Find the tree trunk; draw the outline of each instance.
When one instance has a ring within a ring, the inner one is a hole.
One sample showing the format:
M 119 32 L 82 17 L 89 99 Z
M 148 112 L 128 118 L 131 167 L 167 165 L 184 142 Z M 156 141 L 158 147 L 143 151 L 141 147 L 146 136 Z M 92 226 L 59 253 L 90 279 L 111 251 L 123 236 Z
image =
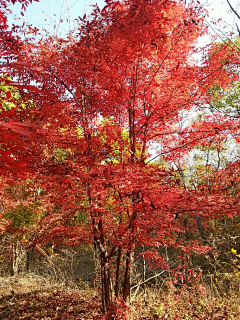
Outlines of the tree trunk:
M 194 217 L 196 221 L 198 230 L 200 235 L 204 242 L 206 242 L 206 238 L 203 231 L 202 224 L 202 216 L 200 215 L 195 215 Z
M 18 240 L 15 242 L 17 243 L 12 245 L 13 256 L 12 267 L 11 273 L 14 275 L 19 273 L 19 271 L 23 271 L 26 263 L 25 261 L 26 257 L 26 249 L 22 247 L 19 240 Z
M 147 300 L 146 285 L 146 266 L 145 257 L 146 256 L 142 255 L 143 263 L 143 283 L 144 299 L 144 304 L 147 305 Z
M 123 289 L 123 299 L 126 303 L 130 303 L 130 294 L 131 278 L 131 274 L 132 256 L 132 251 L 130 248 L 127 252 L 126 257 L 126 262 L 124 278 Z
M 102 290 L 102 310 L 104 313 L 109 311 L 111 309 L 112 301 L 112 295 L 113 297 L 111 283 L 111 278 L 108 265 L 107 260 L 104 253 L 101 253 L 101 270 Z
M 32 249 L 30 249 L 26 251 L 26 271 L 29 272 L 30 268 L 30 262 L 32 254 Z
M 119 295 L 120 279 L 120 271 L 121 257 L 122 253 L 121 246 L 119 246 L 118 249 L 117 263 L 116 267 L 116 271 L 115 286 L 115 297 L 118 297 Z

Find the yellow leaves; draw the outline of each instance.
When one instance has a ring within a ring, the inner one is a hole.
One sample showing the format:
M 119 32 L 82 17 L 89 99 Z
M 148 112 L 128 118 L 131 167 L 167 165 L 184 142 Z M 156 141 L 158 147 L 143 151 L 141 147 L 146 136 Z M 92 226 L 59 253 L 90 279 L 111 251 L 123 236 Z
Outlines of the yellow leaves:
M 24 243 L 25 242 L 28 242 L 28 239 L 24 233 L 23 238 Z
M 81 137 L 83 133 L 83 128 L 82 130 L 79 126 L 77 129 L 76 127 L 76 131 L 79 137 Z
M 114 205 L 115 201 L 114 197 L 113 196 L 109 196 L 108 199 L 108 204 L 110 205 Z
M 67 151 L 70 155 L 73 155 L 73 153 L 72 149 L 68 148 Z
M 237 250 L 236 250 L 233 248 L 231 248 L 231 250 L 232 254 L 239 258 L 240 258 L 240 254 L 237 254 Z

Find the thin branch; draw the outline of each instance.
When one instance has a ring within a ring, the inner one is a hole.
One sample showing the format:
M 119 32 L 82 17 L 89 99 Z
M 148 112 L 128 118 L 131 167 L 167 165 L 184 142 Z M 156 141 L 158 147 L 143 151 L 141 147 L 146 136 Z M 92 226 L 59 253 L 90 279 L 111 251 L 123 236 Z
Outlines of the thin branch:
M 215 133 L 206 137 L 203 137 L 192 140 L 180 146 L 173 148 L 172 149 L 161 153 L 155 156 L 146 162 L 146 164 L 147 164 L 152 161 L 163 155 L 165 155 L 181 149 L 189 145 L 190 145 L 195 142 L 200 141 L 207 138 L 211 137 L 215 135 Z
M 238 18 L 240 21 L 240 16 L 235 9 L 234 9 L 229 1 L 230 0 L 226 0 L 229 5 L 231 9 Z
M 153 276 L 144 281 L 139 283 L 136 285 L 135 285 L 132 287 L 131 287 L 130 291 L 131 290 L 142 285 L 143 284 L 144 284 L 153 279 L 160 276 L 161 275 L 168 270 L 162 270 L 161 272 L 156 275 Z M 170 267 L 174 266 L 175 263 L 170 266 Z

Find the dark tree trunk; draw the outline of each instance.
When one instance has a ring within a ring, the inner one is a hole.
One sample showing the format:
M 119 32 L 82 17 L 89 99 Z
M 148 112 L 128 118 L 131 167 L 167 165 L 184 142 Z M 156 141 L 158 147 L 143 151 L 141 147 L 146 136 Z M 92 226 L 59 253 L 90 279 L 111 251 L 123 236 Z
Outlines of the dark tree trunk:
M 120 280 L 120 271 L 121 257 L 122 253 L 121 246 L 119 246 L 118 250 L 117 261 L 116 270 L 115 287 L 115 297 L 118 297 L 119 296 Z
M 124 278 L 123 289 L 123 300 L 127 303 L 131 302 L 130 301 L 130 295 L 131 277 L 131 271 L 132 255 L 132 251 L 130 248 L 127 252 L 126 257 L 126 262 Z
M 112 295 L 113 297 L 111 283 L 111 278 L 108 265 L 107 260 L 104 253 L 101 253 L 101 270 L 102 290 L 102 310 L 103 312 L 107 312 L 111 309 L 112 301 Z
M 32 253 L 31 255 L 32 251 L 32 249 L 28 250 L 26 252 L 26 271 L 28 272 L 30 269 L 30 261 Z

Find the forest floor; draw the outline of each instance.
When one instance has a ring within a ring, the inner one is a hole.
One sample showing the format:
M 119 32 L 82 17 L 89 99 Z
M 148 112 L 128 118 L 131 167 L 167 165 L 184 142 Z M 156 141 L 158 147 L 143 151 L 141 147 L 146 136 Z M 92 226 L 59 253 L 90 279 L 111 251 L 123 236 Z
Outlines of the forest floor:
M 92 290 L 78 290 L 70 288 L 60 284 L 52 284 L 47 280 L 41 277 L 33 275 L 25 277 L 16 277 L 0 278 L 0 319 L 18 320 L 23 319 L 27 319 L 31 320 L 40 319 L 44 320 L 51 319 L 62 319 L 66 320 L 71 319 L 75 320 L 86 319 L 101 319 L 100 302 L 96 292 Z
M 90 289 L 84 290 L 79 290 L 71 288 L 58 284 L 53 284 L 41 277 L 32 275 L 21 277 L 5 277 L 0 278 L 0 319 L 18 320 L 25 319 L 31 320 L 40 319 L 45 320 L 49 319 L 62 320 L 66 320 L 70 319 L 77 320 L 106 319 L 101 312 L 101 305 L 99 297 L 99 292 Z M 128 311 L 129 319 L 149 320 L 153 319 L 192 320 L 240 320 L 240 300 L 238 295 L 233 295 L 230 297 L 223 297 L 195 296 L 186 292 L 185 294 L 169 293 L 164 296 L 157 294 L 158 291 L 152 290 L 148 292 L 148 305 L 145 304 L 142 296 L 138 297 L 133 303 L 132 307 Z M 127 319 L 120 316 L 115 319 Z

